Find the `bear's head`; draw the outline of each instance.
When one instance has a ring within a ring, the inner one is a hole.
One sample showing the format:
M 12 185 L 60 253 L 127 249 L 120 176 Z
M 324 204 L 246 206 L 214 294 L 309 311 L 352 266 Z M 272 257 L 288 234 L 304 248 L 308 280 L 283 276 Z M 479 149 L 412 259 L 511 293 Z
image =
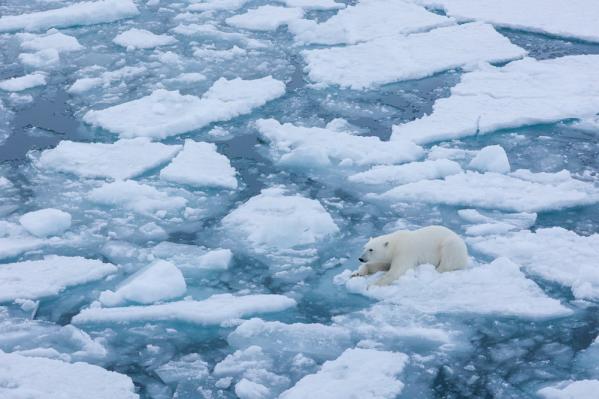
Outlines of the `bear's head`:
M 386 236 L 381 236 L 379 237 L 371 238 L 364 247 L 363 254 L 359 257 L 359 261 L 364 263 L 371 262 L 390 262 L 392 258 L 392 254 L 390 242 L 390 237 Z

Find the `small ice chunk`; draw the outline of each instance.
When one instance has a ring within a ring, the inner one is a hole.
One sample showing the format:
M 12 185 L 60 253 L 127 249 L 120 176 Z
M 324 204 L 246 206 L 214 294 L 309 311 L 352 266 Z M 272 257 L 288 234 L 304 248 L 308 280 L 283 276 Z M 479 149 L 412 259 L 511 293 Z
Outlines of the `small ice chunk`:
M 285 165 L 312 168 L 316 167 L 329 169 L 332 165 L 339 166 L 367 166 L 384 163 L 398 163 L 416 160 L 424 154 L 422 148 L 410 142 L 399 142 L 395 144 L 389 142 L 385 142 L 374 136 L 359 136 L 347 131 L 340 131 L 331 128 L 307 127 L 298 126 L 288 123 L 282 124 L 273 119 L 261 119 L 256 122 L 256 126 L 261 135 L 270 142 L 272 158 L 278 163 Z
M 489 215 L 485 215 L 474 209 L 463 209 L 458 211 L 459 216 L 466 221 L 475 224 L 466 228 L 466 234 L 472 236 L 476 236 L 506 233 L 510 231 L 517 230 L 526 229 L 532 226 L 536 222 L 537 214 L 524 212 L 518 213 L 504 213 L 496 212 Z
M 156 369 L 156 373 L 164 383 L 169 384 L 176 383 L 182 381 L 196 381 L 206 379 L 210 374 L 208 365 L 197 353 L 193 353 L 181 357 L 177 360 L 172 360 Z
M 599 202 L 599 188 L 594 187 L 593 184 L 575 179 L 568 174 L 564 177 L 562 173 L 530 173 L 522 174 L 517 171 L 507 175 L 491 172 L 482 173 L 467 171 L 468 172 L 448 176 L 441 180 L 429 180 L 406 184 L 392 189 L 380 195 L 370 195 L 370 198 L 397 201 L 437 203 L 458 206 L 468 206 L 519 212 L 536 212 L 562 209 L 572 207 L 593 204 Z M 542 178 L 546 181 L 537 181 Z
M 149 170 L 157 167 L 173 158 L 181 149 L 181 145 L 166 145 L 159 143 L 154 143 L 149 139 L 140 137 L 135 139 L 123 139 L 111 144 L 99 143 L 82 143 L 63 140 L 53 149 L 43 151 L 37 162 L 38 168 L 51 169 L 74 174 L 82 177 L 124 179 L 138 176 Z
M 304 20 L 291 24 L 289 29 L 295 36 L 295 40 L 300 43 L 335 44 L 353 44 L 387 36 L 397 36 L 403 34 L 425 31 L 442 26 L 450 25 L 454 23 L 453 19 L 430 12 L 423 7 L 405 1 L 389 0 L 361 0 L 356 5 L 345 8 L 324 22 L 318 23 L 312 20 Z
M 335 360 L 325 362 L 318 372 L 304 377 L 294 386 L 281 394 L 280 399 L 303 399 L 308 398 L 331 399 L 345 399 L 353 397 L 358 397 L 362 399 L 390 399 L 395 398 L 403 391 L 404 384 L 396 378 L 404 369 L 408 361 L 408 356 L 402 353 L 356 348 L 347 350 Z
M 192 4 L 188 7 L 188 10 L 193 11 L 211 11 L 226 10 L 231 11 L 236 10 L 240 8 L 250 0 L 192 0 Z
M 310 79 L 316 83 L 333 84 L 354 89 L 361 89 L 397 81 L 423 78 L 450 69 L 482 62 L 502 62 L 520 58 L 527 54 L 525 50 L 513 44 L 504 36 L 495 31 L 491 25 L 476 23 L 469 23 L 461 25 L 438 28 L 424 33 L 416 33 L 406 36 L 387 36 L 351 46 L 308 50 L 302 52 Z
M 571 118 L 580 118 L 594 116 L 599 110 L 599 55 L 577 55 L 538 61 L 531 58 L 513 62 L 501 67 L 488 66 L 462 75 L 461 82 L 452 88 L 450 96 L 436 100 L 431 114 L 407 123 L 393 126 L 392 139 L 409 139 L 421 144 L 470 136 L 492 132 L 497 130 L 544 123 L 552 123 Z
M 597 393 L 599 389 L 599 380 L 585 380 L 573 381 L 565 381 L 554 386 L 547 387 L 540 389 L 537 393 L 539 396 L 545 399 L 593 399 L 597 397 Z
M 251 244 L 256 247 L 292 248 L 299 245 L 312 244 L 330 235 L 337 233 L 339 229 L 324 207 L 318 201 L 297 195 L 285 195 L 285 190 L 278 188 L 263 189 L 259 195 L 253 197 L 223 218 L 222 222 L 224 227 L 247 240 Z
M 168 300 L 183 296 L 187 288 L 184 278 L 180 270 L 172 263 L 162 260 L 158 260 L 134 275 L 130 278 L 115 291 L 103 291 L 98 299 L 106 306 L 116 306 L 128 302 L 133 302 L 141 304 L 148 304 L 160 301 Z
M 46 240 L 31 237 L 16 236 L 18 237 L 0 237 L 0 259 L 10 258 L 18 256 L 25 252 L 35 250 L 40 248 L 46 245 Z
M 48 208 L 26 213 L 19 218 L 19 222 L 29 233 L 39 237 L 44 237 L 61 235 L 65 231 L 70 228 L 72 219 L 70 214 L 61 210 L 52 208 Z
M 114 265 L 96 260 L 79 257 L 47 256 L 44 259 L 5 264 L 0 265 L 0 302 L 5 302 L 17 299 L 35 299 L 55 295 L 71 286 L 83 284 L 101 279 L 118 270 Z
M 32 31 L 63 27 L 89 25 L 112 22 L 118 20 L 135 16 L 140 14 L 133 0 L 100 0 L 98 1 L 87 1 L 75 3 L 62 8 L 59 8 L 19 15 L 8 15 L 0 17 L 0 32 L 8 32 L 20 30 Z
M 510 172 L 510 164 L 506 153 L 502 146 L 498 145 L 492 145 L 485 147 L 479 151 L 469 164 L 469 168 L 477 170 L 481 172 L 487 172 L 506 173 Z
M 198 142 L 187 139 L 181 152 L 175 157 L 171 163 L 160 172 L 160 178 L 167 181 L 199 187 L 215 187 L 231 189 L 236 189 L 238 186 L 235 169 L 231 165 L 229 159 L 225 156 L 217 152 L 216 145 L 212 143 Z
M 337 2 L 334 0 L 276 0 L 282 2 L 288 7 L 295 7 L 302 8 L 305 10 L 327 10 L 342 9 L 346 7 L 345 3 Z
M 0 396 L 7 398 L 24 398 L 31 399 L 54 398 L 84 399 L 93 397 L 95 399 L 138 399 L 133 382 L 128 376 L 104 369 L 100 367 L 82 362 L 68 363 L 58 360 L 35 357 L 28 357 L 0 351 L 0 373 L 2 380 L 0 387 Z
M 273 365 L 273 361 L 269 356 L 265 354 L 261 347 L 256 345 L 252 345 L 242 350 L 238 350 L 227 356 L 215 366 L 213 374 L 217 377 L 226 376 L 239 376 L 244 374 L 248 370 L 262 370 L 271 368 Z
M 134 78 L 140 76 L 147 71 L 146 67 L 140 66 L 126 66 L 116 70 L 104 72 L 98 77 L 86 77 L 78 79 L 71 85 L 67 91 L 72 94 L 79 94 L 100 86 L 108 87 L 112 83 L 121 81 L 127 78 Z
M 271 397 L 271 393 L 269 389 L 265 386 L 261 384 L 243 378 L 235 385 L 235 393 L 239 399 L 267 399 Z
M 0 89 L 5 91 L 16 92 L 26 90 L 32 88 L 46 85 L 46 78 L 45 74 L 41 73 L 35 73 L 31 74 L 12 78 L 0 81 Z
M 463 171 L 460 165 L 456 162 L 445 159 L 440 159 L 436 160 L 428 160 L 421 162 L 413 162 L 401 165 L 377 165 L 366 171 L 355 174 L 348 177 L 349 182 L 371 185 L 386 184 L 396 184 L 400 185 L 425 180 L 437 179 L 452 175 L 462 173 Z
M 34 53 L 23 53 L 18 56 L 19 60 L 23 65 L 37 69 L 41 69 L 52 68 L 60 62 L 60 56 L 58 50 L 51 48 L 41 50 Z
M 291 8 L 268 5 L 264 5 L 254 9 L 250 9 L 247 13 L 235 15 L 226 19 L 228 25 L 243 29 L 259 31 L 275 31 L 279 26 L 288 24 L 292 21 L 298 20 L 302 18 L 304 14 L 303 8 Z
M 201 256 L 197 259 L 197 266 L 199 269 L 210 270 L 226 270 L 230 265 L 232 261 L 233 255 L 232 251 L 228 249 L 216 249 L 207 252 Z
M 84 48 L 78 41 L 76 37 L 64 34 L 58 30 L 52 29 L 45 34 L 39 35 L 28 33 L 21 33 L 16 35 L 21 42 L 20 45 L 23 50 L 38 51 L 50 48 L 55 50 L 60 53 L 67 52 L 78 51 Z
M 173 44 L 177 42 L 177 40 L 171 36 L 163 34 L 159 35 L 144 29 L 132 28 L 117 35 L 113 40 L 114 43 L 128 49 L 146 49 Z
M 201 301 L 187 300 L 154 305 L 107 308 L 92 308 L 84 309 L 72 319 L 73 324 L 157 321 L 184 322 L 202 325 L 219 325 L 224 322 L 260 313 L 278 312 L 296 306 L 296 301 L 283 295 L 260 294 L 236 296 L 229 294 L 218 294 Z
M 597 259 L 599 259 L 599 234 L 584 236 L 578 235 L 574 232 L 558 227 L 550 228 L 538 229 L 534 232 L 523 230 L 506 235 L 475 238 L 468 239 L 469 244 L 482 253 L 493 256 L 506 256 L 524 266 L 528 272 L 540 276 L 545 279 L 570 287 L 575 297 L 582 299 L 599 299 L 599 271 L 597 267 Z
M 154 214 L 159 211 L 177 211 L 183 208 L 187 203 L 186 198 L 175 196 L 170 196 L 166 193 L 158 190 L 152 186 L 144 184 L 131 180 L 127 180 L 104 184 L 92 190 L 88 195 L 88 199 L 98 204 L 114 206 L 119 206 L 141 214 Z
M 84 121 L 90 124 L 101 127 L 118 134 L 122 137 L 134 137 L 143 136 L 155 138 L 163 138 L 201 128 L 213 122 L 229 120 L 240 115 L 249 113 L 255 108 L 259 107 L 272 100 L 281 96 L 285 93 L 285 83 L 268 76 L 260 79 L 250 80 L 243 80 L 239 78 L 229 80 L 222 78 L 216 81 L 212 86 L 201 98 L 189 95 L 182 95 L 177 91 L 155 90 L 151 95 L 135 100 L 101 110 L 87 112 L 84 116 Z
M 152 254 L 156 257 L 167 260 L 175 264 L 178 268 L 192 270 L 226 270 L 232 262 L 233 254 L 231 250 L 219 248 L 212 250 L 208 250 L 205 248 L 193 245 L 168 242 L 162 242 L 152 249 Z

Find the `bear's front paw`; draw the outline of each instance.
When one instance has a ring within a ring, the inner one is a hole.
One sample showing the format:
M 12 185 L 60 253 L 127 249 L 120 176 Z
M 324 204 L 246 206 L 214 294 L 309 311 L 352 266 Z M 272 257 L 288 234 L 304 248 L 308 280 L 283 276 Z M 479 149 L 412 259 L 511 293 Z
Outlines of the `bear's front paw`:
M 359 277 L 359 276 L 363 276 L 366 274 L 362 274 L 359 269 L 358 271 L 353 272 L 350 276 L 350 278 Z

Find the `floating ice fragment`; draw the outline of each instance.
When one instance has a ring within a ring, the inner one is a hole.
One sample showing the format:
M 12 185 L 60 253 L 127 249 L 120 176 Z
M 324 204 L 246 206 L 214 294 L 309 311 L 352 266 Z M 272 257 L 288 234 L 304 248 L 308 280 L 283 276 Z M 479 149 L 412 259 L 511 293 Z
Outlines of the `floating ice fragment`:
M 493 145 L 485 147 L 479 151 L 469 164 L 469 168 L 477 170 L 481 172 L 487 172 L 506 173 L 510 172 L 510 164 L 505 150 L 499 145 Z
M 117 35 L 113 40 L 114 43 L 128 49 L 143 49 L 154 48 L 160 46 L 175 44 L 177 40 L 171 36 L 163 34 L 164 35 L 158 35 L 143 29 L 132 28 Z
M 412 162 L 400 165 L 377 165 L 366 171 L 354 174 L 349 176 L 348 180 L 352 182 L 369 185 L 390 184 L 405 184 L 425 180 L 437 179 L 452 175 L 458 174 L 463 172 L 461 166 L 456 162 L 446 159 L 440 159 L 436 160 L 428 160 L 421 162 Z
M 19 220 L 20 224 L 30 233 L 38 237 L 44 237 L 60 235 L 65 231 L 70 228 L 72 219 L 70 214 L 61 210 L 52 208 L 47 208 L 40 210 L 29 212 L 21 216 Z
M 206 11 L 227 10 L 232 11 L 240 8 L 248 2 L 248 0 L 192 0 L 192 4 L 188 7 L 188 10 L 193 11 Z
M 32 88 L 46 85 L 46 78 L 45 74 L 41 73 L 35 73 L 31 74 L 12 78 L 0 81 L 0 89 L 5 91 L 16 92 L 26 90 Z
M 578 381 L 565 381 L 557 385 L 540 389 L 537 393 L 539 396 L 545 399 L 592 399 L 596 398 L 599 387 L 599 380 L 580 380 Z
M 341 9 L 347 6 L 343 3 L 337 2 L 333 0 L 276 0 L 282 2 L 288 7 L 295 7 L 302 8 L 306 10 L 328 10 Z
M 304 14 L 303 9 L 299 8 L 291 8 L 268 5 L 264 5 L 254 9 L 250 9 L 248 12 L 230 17 L 225 20 L 228 25 L 243 29 L 259 31 L 275 31 L 279 26 L 288 24 L 293 21 L 301 19 Z
M 152 249 L 152 254 L 158 258 L 167 260 L 175 264 L 178 268 L 191 271 L 196 270 L 226 270 L 232 262 L 233 254 L 231 250 L 218 248 L 213 250 L 207 250 L 206 248 L 193 245 L 168 242 L 162 242 Z
M 56 49 L 52 48 L 41 50 L 34 53 L 23 53 L 18 56 L 21 63 L 26 66 L 37 69 L 44 69 L 51 68 L 57 65 L 60 61 L 60 57 L 59 53 Z
M 15 36 L 21 41 L 20 45 L 23 50 L 37 51 L 52 48 L 60 53 L 65 52 L 69 52 L 81 50 L 84 48 L 78 41 L 76 37 L 64 34 L 56 29 L 51 29 L 45 34 L 38 35 L 29 33 L 20 33 Z

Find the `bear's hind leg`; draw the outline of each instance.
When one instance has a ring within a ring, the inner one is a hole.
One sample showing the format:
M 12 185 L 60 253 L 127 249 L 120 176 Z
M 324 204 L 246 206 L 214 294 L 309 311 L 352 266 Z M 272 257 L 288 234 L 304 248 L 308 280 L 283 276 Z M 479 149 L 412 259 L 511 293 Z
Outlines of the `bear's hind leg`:
M 447 272 L 465 268 L 468 263 L 468 253 L 467 248 L 463 240 L 458 237 L 453 237 L 446 240 L 441 244 L 440 257 L 440 262 L 437 268 L 438 272 Z

